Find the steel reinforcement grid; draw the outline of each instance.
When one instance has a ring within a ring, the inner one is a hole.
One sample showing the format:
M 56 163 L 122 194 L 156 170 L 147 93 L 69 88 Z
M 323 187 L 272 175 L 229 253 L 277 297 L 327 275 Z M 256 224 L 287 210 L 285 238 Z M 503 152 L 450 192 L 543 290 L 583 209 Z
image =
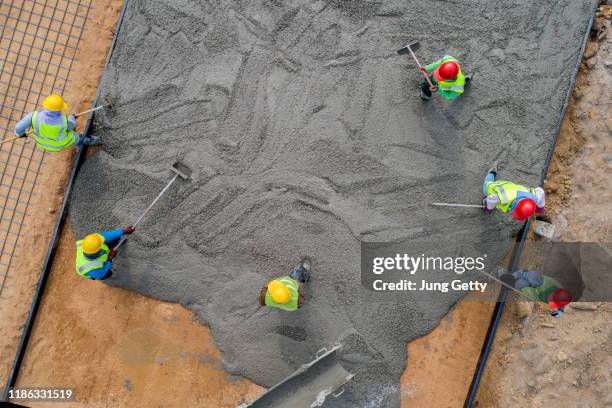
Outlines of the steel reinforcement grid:
M 14 137 L 15 124 L 28 113 L 39 107 L 45 96 L 53 93 L 62 94 L 66 86 L 80 40 L 83 34 L 91 6 L 91 0 L 0 0 L 0 139 L 5 140 Z M 30 137 L 2 143 L 0 150 L 0 313 L 3 308 L 3 292 L 11 283 L 11 266 L 19 262 L 14 256 L 24 226 L 27 221 L 28 208 L 32 197 L 36 192 L 37 181 L 45 156 L 44 152 L 36 148 Z

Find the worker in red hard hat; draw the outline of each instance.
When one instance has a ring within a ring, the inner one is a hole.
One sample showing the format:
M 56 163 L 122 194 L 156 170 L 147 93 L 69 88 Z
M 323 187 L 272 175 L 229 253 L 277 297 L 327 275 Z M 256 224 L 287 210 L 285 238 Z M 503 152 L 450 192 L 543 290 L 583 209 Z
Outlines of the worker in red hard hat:
M 424 71 L 429 77 L 435 89 L 431 89 L 427 80 L 423 79 L 420 84 L 421 92 L 421 98 L 428 101 L 432 95 L 432 91 L 436 91 L 442 96 L 450 100 L 455 99 L 464 93 L 464 88 L 472 80 L 472 74 L 464 75 L 462 71 L 458 60 L 451 56 L 447 55 L 437 61 L 424 67 Z
M 525 221 L 536 213 L 540 213 L 544 212 L 545 198 L 544 190 L 540 187 L 530 188 L 504 180 L 496 180 L 497 172 L 497 164 L 494 164 L 485 177 L 483 185 L 483 192 L 485 196 L 483 200 L 483 208 L 485 212 L 490 213 L 496 208 L 506 213 L 510 212 L 517 221 Z
M 564 313 L 564 308 L 572 302 L 572 296 L 570 291 L 563 288 L 561 284 L 554 279 L 539 272 L 524 270 L 511 273 L 501 268 L 500 269 L 497 276 L 506 284 L 520 291 L 532 300 L 547 303 L 553 310 L 552 315 L 557 317 Z

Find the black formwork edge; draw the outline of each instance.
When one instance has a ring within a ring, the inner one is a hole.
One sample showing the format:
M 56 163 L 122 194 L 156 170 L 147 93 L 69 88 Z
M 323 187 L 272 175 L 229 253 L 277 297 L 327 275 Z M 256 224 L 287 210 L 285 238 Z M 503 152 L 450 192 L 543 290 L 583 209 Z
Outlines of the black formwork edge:
M 57 247 L 57 242 L 64 224 L 65 216 L 67 212 L 69 200 L 76 176 L 85 156 L 87 152 L 87 146 L 85 145 L 79 149 L 79 151 L 73 162 L 71 173 L 60 212 L 57 219 L 42 269 L 29 313 L 25 324 L 22 333 L 14 361 L 11 368 L 6 385 L 1 396 L 0 401 L 8 402 L 9 396 L 9 390 L 15 386 L 23 360 L 27 346 L 40 304 L 55 255 Z M 112 44 L 107 57 L 106 66 L 110 62 L 125 15 L 129 0 L 124 0 L 124 3 L 115 32 Z M 90 134 L 94 116 L 94 112 L 90 112 L 84 133 L 85 137 Z M 95 107 L 102 91 L 99 85 L 93 105 Z
M 472 408 L 476 400 L 479 385 L 485 370 L 487 360 L 491 350 L 497 329 L 505 307 L 509 291 L 507 288 L 502 286 L 486 336 L 472 381 L 464 404 L 464 408 Z M 580 51 L 571 77 L 569 86 L 559 118 L 553 134 L 553 140 L 550 147 L 540 179 L 539 185 L 543 186 L 547 175 L 557 142 L 565 114 L 566 114 L 574 87 L 576 79 L 591 30 L 597 8 L 599 2 L 596 2 L 584 36 Z M 531 223 L 531 217 L 524 224 L 520 232 L 514 245 L 508 271 L 514 271 L 517 269 L 519 261 Z

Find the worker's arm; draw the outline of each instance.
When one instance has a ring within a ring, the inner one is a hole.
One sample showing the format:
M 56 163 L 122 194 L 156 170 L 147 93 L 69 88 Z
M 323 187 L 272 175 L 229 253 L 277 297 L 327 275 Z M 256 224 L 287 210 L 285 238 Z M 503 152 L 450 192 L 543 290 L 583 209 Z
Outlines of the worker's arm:
M 101 232 L 100 234 L 104 237 L 105 243 L 105 244 L 111 248 L 112 248 L 118 244 L 119 240 L 124 234 L 123 229 L 116 229 L 106 232 Z
M 527 287 L 531 287 L 535 288 L 541 286 L 543 283 L 542 273 L 535 271 L 524 271 L 520 271 L 512 273 L 516 279 L 515 284 L 515 288 L 519 290 Z
M 31 112 L 22 119 L 16 124 L 15 131 L 15 135 L 19 137 L 22 137 L 26 135 L 26 131 L 31 127 L 32 123 L 33 112 Z
M 535 187 L 536 204 L 539 210 L 544 209 L 545 205 L 545 194 L 544 190 L 540 187 Z
M 497 195 L 493 194 L 490 195 L 485 198 L 483 205 L 484 204 L 487 210 L 491 211 L 498 205 L 500 201 Z
M 67 117 L 68 129 L 69 131 L 77 129 L 76 128 L 76 116 L 74 115 L 70 115 Z
M 110 261 L 106 261 L 108 262 L 105 262 L 103 267 L 101 268 L 96 269 L 89 272 L 88 275 L 91 279 L 98 280 L 104 278 L 109 271 L 110 271 L 112 267 L 112 262 Z
M 445 55 L 445 56 L 438 60 L 424 67 L 427 73 L 431 74 L 434 70 L 438 68 L 442 63 L 449 59 L 450 59 L 454 58 L 448 55 Z

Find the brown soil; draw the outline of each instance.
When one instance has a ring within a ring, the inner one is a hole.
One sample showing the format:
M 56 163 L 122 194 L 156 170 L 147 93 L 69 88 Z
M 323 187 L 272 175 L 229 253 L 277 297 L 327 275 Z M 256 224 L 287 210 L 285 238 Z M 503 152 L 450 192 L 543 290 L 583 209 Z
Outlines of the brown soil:
M 612 303 L 574 303 L 560 319 L 552 318 L 540 308 L 533 310 L 517 304 L 510 304 L 508 312 L 503 317 L 480 389 L 478 407 L 540 407 L 549 406 L 572 407 L 612 407 L 612 395 L 610 391 L 610 369 L 612 362 L 610 347 L 612 336 Z M 552 220 L 557 229 L 556 239 L 564 241 L 586 241 L 609 242 L 612 229 L 612 181 L 609 176 L 612 159 L 612 139 L 610 135 L 608 68 L 612 46 L 612 37 L 599 42 L 590 41 L 569 111 L 564 122 L 546 186 L 551 198 L 546 206 L 552 210 Z M 604 6 L 599 12 L 608 19 L 598 23 L 609 26 L 612 7 Z
M 263 389 L 244 380 L 229 377 L 221 367 L 220 355 L 207 329 L 192 319 L 190 312 L 176 304 L 167 304 L 96 282 L 81 279 L 74 272 L 74 239 L 69 226 L 65 226 L 59 241 L 57 253 L 18 381 L 18 387 L 62 386 L 75 388 L 78 402 L 68 405 L 85 407 L 190 406 L 230 407 L 254 398 Z M 14 256 L 21 261 L 11 269 L 13 279 L 5 301 L 12 313 L 0 322 L 0 382 L 4 383 L 11 364 L 58 211 L 60 207 L 74 152 L 47 154 L 33 200 L 27 228 L 21 235 L 29 238 Z M 83 111 L 91 106 L 112 39 L 119 13 L 123 4 L 122 0 L 95 0 L 86 25 L 87 30 L 80 44 L 65 98 L 72 103 L 71 111 Z M 82 118 L 80 128 L 84 126 L 86 118 Z M 39 406 L 28 401 L 28 406 Z
M 495 303 L 475 300 L 470 295 L 451 310 L 431 333 L 408 344 L 408 365 L 401 379 L 401 407 L 426 407 L 449 408 L 462 406 L 468 391 L 485 337 Z
M 61 386 L 75 388 L 78 402 L 68 405 L 88 407 L 177 407 L 181 406 L 234 407 L 243 401 L 249 401 L 262 392 L 261 388 L 242 379 L 231 379 L 222 368 L 220 355 L 207 328 L 194 321 L 190 312 L 178 305 L 164 303 L 121 289 L 114 288 L 99 282 L 85 280 L 74 274 L 74 238 L 68 225 L 63 235 L 39 315 L 18 382 L 21 387 L 44 386 Z M 47 407 L 48 403 L 33 404 L 29 406 Z

